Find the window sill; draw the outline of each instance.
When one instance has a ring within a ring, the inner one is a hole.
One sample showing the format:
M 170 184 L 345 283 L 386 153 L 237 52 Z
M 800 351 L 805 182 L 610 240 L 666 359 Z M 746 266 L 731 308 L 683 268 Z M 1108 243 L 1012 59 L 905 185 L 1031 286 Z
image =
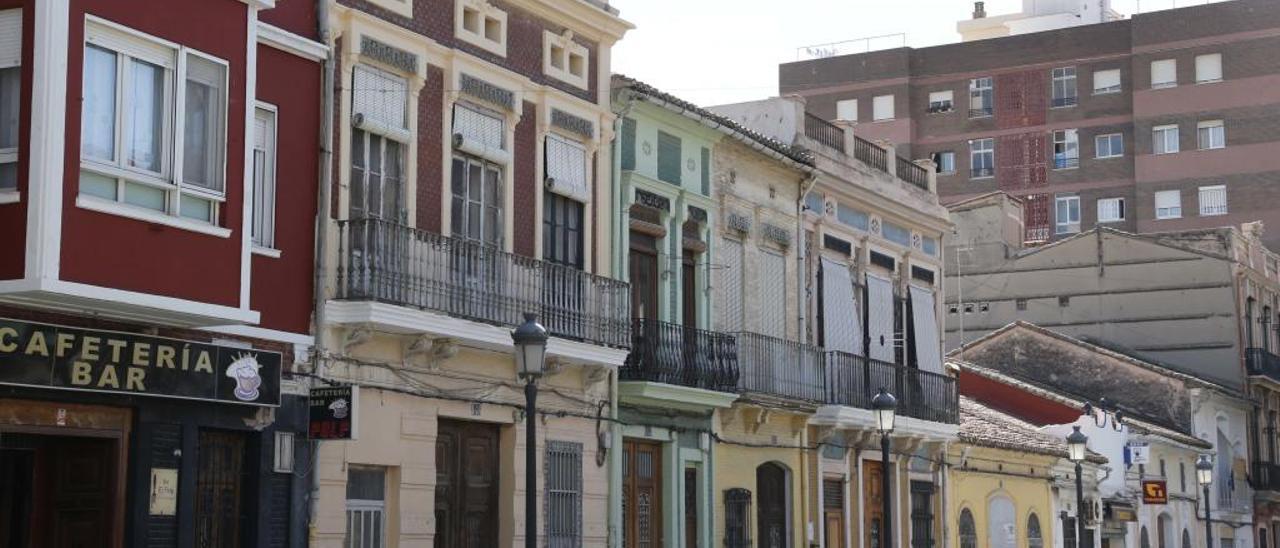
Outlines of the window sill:
M 281 257 L 282 253 L 279 249 L 271 248 L 255 245 L 253 245 L 251 250 L 253 254 L 277 259 Z
M 21 195 L 20 191 L 14 190 L 0 190 L 0 204 L 11 204 L 21 202 Z
M 1221 79 L 1216 79 L 1212 80 L 1197 81 L 1195 85 L 1201 85 L 1210 84 L 1221 83 L 1225 80 Z
M 1199 214 L 1202 217 L 1209 217 L 1224 216 L 1228 214 L 1228 212 L 1214 213 L 1203 213 L 1203 212 Z
M 1180 219 L 1183 217 L 1179 216 L 1169 216 L 1167 217 L 1156 217 L 1155 220 L 1173 220 Z
M 1093 159 L 1097 160 L 1109 160 L 1122 158 L 1125 156 L 1121 155 L 1114 155 L 1110 156 L 1098 156 Z
M 1097 224 L 1104 224 L 1121 223 L 1125 221 L 1125 219 L 1121 218 L 1122 219 L 1101 220 L 1097 221 Z
M 1115 89 L 1113 90 L 1095 90 L 1092 95 L 1097 96 L 1113 95 L 1121 93 L 1122 89 Z
M 76 199 L 76 206 L 83 209 L 109 214 L 162 225 L 221 238 L 229 238 L 232 232 L 230 229 L 172 216 L 142 208 L 94 197 L 79 195 Z
M 891 122 L 895 120 L 895 118 L 885 118 L 883 119 L 875 119 L 871 122 L 876 123 Z
M 1150 89 L 1154 90 L 1169 89 L 1178 87 L 1176 83 L 1167 83 L 1165 84 L 1153 84 Z
M 1062 110 L 1074 108 L 1078 107 L 1078 103 L 1075 104 L 1055 106 L 1050 106 L 1050 110 Z
M 982 176 L 980 177 L 970 177 L 971 182 L 972 181 L 985 180 L 991 180 L 995 178 L 994 176 Z
M 1226 148 L 1226 146 L 1221 146 L 1217 147 L 1199 148 L 1196 150 L 1201 151 L 1206 151 L 1221 150 Z

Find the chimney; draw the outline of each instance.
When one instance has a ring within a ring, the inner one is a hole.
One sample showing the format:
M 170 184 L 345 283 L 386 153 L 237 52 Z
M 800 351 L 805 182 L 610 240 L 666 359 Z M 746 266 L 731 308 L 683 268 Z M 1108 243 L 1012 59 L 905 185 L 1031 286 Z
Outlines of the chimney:
M 986 17 L 985 6 L 985 2 L 981 1 L 976 1 L 974 5 L 973 19 L 981 19 Z

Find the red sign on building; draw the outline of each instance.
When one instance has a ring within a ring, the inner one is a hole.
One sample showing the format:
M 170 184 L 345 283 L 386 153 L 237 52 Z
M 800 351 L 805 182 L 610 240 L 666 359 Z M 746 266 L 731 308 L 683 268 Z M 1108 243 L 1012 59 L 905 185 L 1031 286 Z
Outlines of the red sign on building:
M 1144 504 L 1166 504 L 1168 500 L 1166 481 L 1162 480 L 1142 480 L 1143 500 Z

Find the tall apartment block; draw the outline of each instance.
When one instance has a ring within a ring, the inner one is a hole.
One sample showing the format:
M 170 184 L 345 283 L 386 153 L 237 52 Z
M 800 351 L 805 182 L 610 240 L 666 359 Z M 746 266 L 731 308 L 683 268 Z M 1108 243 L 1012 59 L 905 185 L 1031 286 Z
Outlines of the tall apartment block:
M 859 137 L 893 142 L 902 156 L 936 160 L 939 192 L 945 202 L 955 202 L 1000 189 L 1025 202 L 1025 241 L 1043 243 L 1101 225 L 1141 233 L 1225 226 L 1260 220 L 1275 227 L 1280 221 L 1280 154 L 1276 156 L 1280 111 L 1280 6 L 1269 0 L 1238 0 L 1136 15 L 1128 19 L 969 41 L 927 48 L 903 48 L 785 63 L 779 68 L 781 93 L 805 97 L 810 112 L 828 119 L 856 122 Z M 1268 245 L 1280 244 L 1280 232 L 1264 238 Z

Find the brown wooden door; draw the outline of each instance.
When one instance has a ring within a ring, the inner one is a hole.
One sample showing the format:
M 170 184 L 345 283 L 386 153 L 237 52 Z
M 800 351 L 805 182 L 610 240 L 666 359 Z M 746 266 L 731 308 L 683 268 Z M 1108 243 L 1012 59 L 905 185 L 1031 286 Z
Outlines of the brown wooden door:
M 629 270 L 632 292 L 632 315 L 638 318 L 659 319 L 659 297 L 658 284 L 659 276 L 657 242 L 653 236 L 632 232 L 630 239 Z
M 201 429 L 198 439 L 198 461 L 195 506 L 195 540 L 197 548 L 235 548 L 241 546 L 242 505 L 245 444 L 244 433 Z
M 824 511 L 826 547 L 831 548 L 844 548 L 844 520 L 842 512 L 828 509 Z
M 437 483 L 435 495 L 436 534 L 434 544 L 435 548 L 485 548 L 497 545 L 497 533 L 499 520 L 498 503 L 498 488 L 499 426 L 490 424 L 462 421 L 440 420 L 436 448 L 436 471 Z
M 17 548 L 95 548 L 112 546 L 116 539 L 113 521 L 116 492 L 116 440 L 15 434 L 5 434 L 0 459 L 3 495 L 0 499 L 5 515 L 0 518 L 0 545 Z
M 824 535 L 826 548 L 844 548 L 845 533 L 844 518 L 844 481 L 837 479 L 825 479 L 823 483 L 823 497 Z
M 685 548 L 698 548 L 698 499 L 697 495 L 698 487 L 698 479 L 697 468 L 685 468 L 684 479 L 684 501 L 685 505 L 684 518 Z
M 881 546 L 881 529 L 883 525 L 883 512 L 882 479 L 883 467 L 881 463 L 877 461 L 863 460 L 863 477 L 864 525 L 865 547 L 874 548 Z
M 790 545 L 787 533 L 787 510 L 786 471 L 779 465 L 772 463 L 764 463 L 757 468 L 756 474 L 758 497 L 758 528 L 757 547 L 762 548 L 784 548 Z
M 624 440 L 623 457 L 623 548 L 660 548 L 664 545 L 661 483 L 662 473 L 662 447 L 659 443 L 640 440 Z

